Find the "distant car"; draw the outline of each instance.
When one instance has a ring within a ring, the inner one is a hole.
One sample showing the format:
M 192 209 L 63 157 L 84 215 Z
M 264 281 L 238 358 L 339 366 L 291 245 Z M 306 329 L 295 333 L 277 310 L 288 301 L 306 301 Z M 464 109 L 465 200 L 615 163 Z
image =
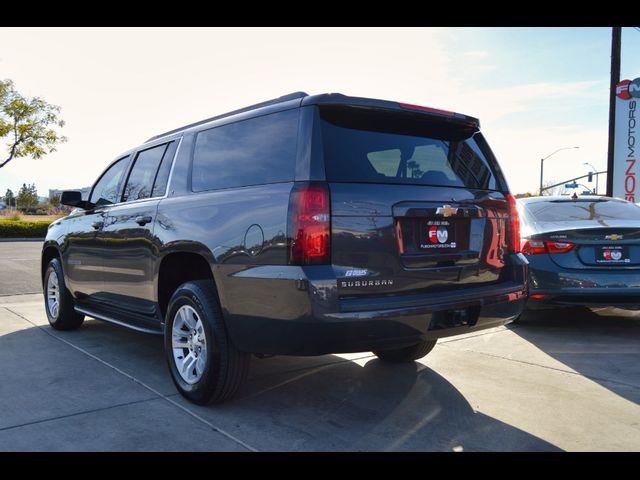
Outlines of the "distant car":
M 640 207 L 633 203 L 618 199 L 592 195 L 574 198 L 568 197 L 534 197 L 517 200 L 521 223 L 521 251 L 529 261 L 529 309 L 543 308 L 550 305 L 579 306 L 612 306 L 629 309 L 640 309 Z

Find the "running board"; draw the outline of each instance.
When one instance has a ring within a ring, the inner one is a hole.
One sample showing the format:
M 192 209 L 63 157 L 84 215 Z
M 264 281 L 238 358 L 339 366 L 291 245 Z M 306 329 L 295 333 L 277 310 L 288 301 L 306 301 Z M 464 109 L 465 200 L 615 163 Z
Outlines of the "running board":
M 158 335 L 163 335 L 163 332 L 160 330 L 152 329 L 138 326 L 127 323 L 101 313 L 82 307 L 75 306 L 74 309 L 77 312 L 94 318 L 100 320 L 127 328 L 144 333 Z

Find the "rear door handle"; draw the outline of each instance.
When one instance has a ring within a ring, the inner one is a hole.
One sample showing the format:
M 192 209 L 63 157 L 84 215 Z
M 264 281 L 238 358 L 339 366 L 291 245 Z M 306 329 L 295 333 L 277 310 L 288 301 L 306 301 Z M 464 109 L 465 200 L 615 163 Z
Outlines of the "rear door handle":
M 152 221 L 152 217 L 150 216 L 138 216 L 137 218 L 136 216 L 135 222 L 141 226 L 143 226 Z
M 100 221 L 97 221 L 92 223 L 92 227 L 97 230 L 102 228 L 104 226 L 104 222 Z

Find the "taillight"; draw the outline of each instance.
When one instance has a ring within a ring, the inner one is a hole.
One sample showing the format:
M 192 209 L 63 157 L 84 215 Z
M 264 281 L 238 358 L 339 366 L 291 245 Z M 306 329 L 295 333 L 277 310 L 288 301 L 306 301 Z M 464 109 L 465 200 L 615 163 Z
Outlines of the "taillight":
M 561 242 L 537 240 L 522 239 L 521 252 L 526 255 L 532 255 L 549 253 L 551 254 L 566 253 L 572 250 L 575 246 L 575 244 L 567 242 Z
M 400 107 L 407 109 L 423 111 L 442 115 L 450 117 L 454 116 L 455 112 L 440 109 L 429 107 L 412 104 L 403 103 L 399 103 Z
M 547 253 L 544 241 L 538 240 L 529 240 L 523 239 L 521 246 L 521 252 L 526 255 L 531 255 L 542 254 Z
M 330 263 L 330 193 L 326 183 L 296 183 L 290 194 L 289 207 L 288 229 L 289 245 L 289 263 L 302 265 Z
M 574 248 L 576 244 L 565 242 L 559 242 L 551 241 L 549 242 L 545 242 L 548 252 L 549 253 L 564 253 L 568 252 Z
M 506 197 L 508 203 L 510 220 L 507 240 L 508 248 L 511 253 L 517 253 L 521 251 L 520 246 L 520 222 L 515 197 L 511 194 L 507 194 Z

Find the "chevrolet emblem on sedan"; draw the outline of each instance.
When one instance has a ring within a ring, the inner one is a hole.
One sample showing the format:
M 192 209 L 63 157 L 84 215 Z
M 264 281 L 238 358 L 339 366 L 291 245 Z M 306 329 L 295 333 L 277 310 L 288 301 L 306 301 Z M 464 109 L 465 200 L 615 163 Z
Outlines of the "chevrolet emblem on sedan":
M 449 217 L 458 214 L 459 208 L 455 207 L 451 207 L 450 205 L 443 205 L 442 207 L 438 207 L 436 211 L 436 215 L 441 215 L 445 217 Z
M 605 240 L 609 240 L 614 241 L 621 240 L 623 239 L 623 235 L 617 234 L 611 234 L 605 236 Z

